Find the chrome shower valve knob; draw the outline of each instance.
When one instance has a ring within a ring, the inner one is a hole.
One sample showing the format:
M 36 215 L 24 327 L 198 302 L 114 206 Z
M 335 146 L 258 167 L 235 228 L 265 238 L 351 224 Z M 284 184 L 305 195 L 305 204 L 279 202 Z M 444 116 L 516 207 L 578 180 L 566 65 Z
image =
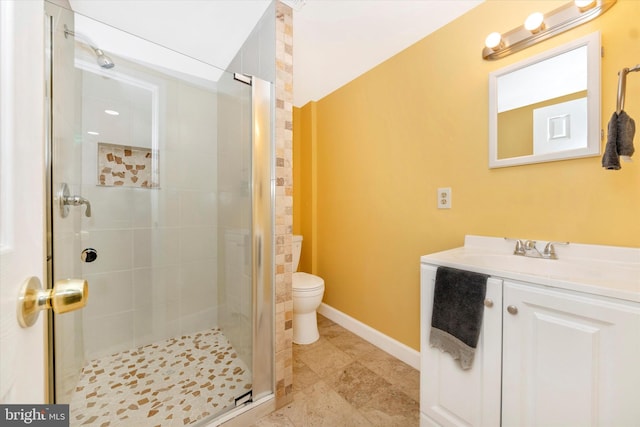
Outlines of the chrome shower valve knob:
M 85 205 L 86 207 L 85 213 L 86 217 L 91 217 L 91 205 L 89 200 L 77 195 L 71 196 L 68 185 L 65 183 L 63 183 L 58 193 L 58 195 L 60 206 L 60 213 L 62 218 L 66 218 L 69 213 L 69 206 L 78 206 Z

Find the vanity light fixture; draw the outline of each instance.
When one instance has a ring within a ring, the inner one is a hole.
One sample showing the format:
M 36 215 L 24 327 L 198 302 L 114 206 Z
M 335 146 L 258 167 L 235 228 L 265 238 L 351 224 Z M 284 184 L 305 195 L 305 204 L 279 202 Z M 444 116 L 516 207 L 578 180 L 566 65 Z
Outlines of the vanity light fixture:
M 107 109 L 103 111 L 105 112 L 105 113 L 109 115 L 118 116 L 119 114 L 119 112 L 114 110 Z
M 530 14 L 523 25 L 503 34 L 497 33 L 492 33 L 487 36 L 482 54 L 484 60 L 492 60 L 504 57 L 533 45 L 596 18 L 605 12 L 615 4 L 617 0 L 574 0 L 546 14 L 538 12 Z
M 87 131 L 87 134 L 94 136 L 100 135 L 99 134 L 99 132 L 93 131 Z

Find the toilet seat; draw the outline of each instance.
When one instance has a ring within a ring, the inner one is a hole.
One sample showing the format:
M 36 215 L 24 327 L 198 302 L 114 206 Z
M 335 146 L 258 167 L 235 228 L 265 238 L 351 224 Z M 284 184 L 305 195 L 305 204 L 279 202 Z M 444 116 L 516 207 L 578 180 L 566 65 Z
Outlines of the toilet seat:
M 292 280 L 292 288 L 294 292 L 316 292 L 324 288 L 324 280 L 317 276 L 308 273 L 302 272 L 294 272 Z

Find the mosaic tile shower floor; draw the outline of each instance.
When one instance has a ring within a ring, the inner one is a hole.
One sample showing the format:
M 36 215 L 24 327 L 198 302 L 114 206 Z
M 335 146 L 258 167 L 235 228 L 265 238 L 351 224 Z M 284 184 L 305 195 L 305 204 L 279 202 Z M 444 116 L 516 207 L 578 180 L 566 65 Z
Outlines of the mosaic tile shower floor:
M 192 424 L 234 404 L 234 400 L 251 389 L 251 375 L 245 364 L 239 359 L 235 350 L 219 329 L 212 329 L 155 343 L 88 362 L 84 369 L 80 380 L 71 399 L 71 426 L 183 426 Z

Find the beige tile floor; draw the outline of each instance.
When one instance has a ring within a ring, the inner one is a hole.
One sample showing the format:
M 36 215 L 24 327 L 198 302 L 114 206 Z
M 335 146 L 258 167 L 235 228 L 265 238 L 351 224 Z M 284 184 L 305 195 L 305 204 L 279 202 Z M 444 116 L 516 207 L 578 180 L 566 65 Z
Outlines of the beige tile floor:
M 318 319 L 320 338 L 316 343 L 302 346 L 293 344 L 293 384 L 294 394 L 292 403 L 259 420 L 253 427 L 302 427 L 325 426 L 329 427 L 388 426 L 408 427 L 419 425 L 419 372 L 319 314 Z

